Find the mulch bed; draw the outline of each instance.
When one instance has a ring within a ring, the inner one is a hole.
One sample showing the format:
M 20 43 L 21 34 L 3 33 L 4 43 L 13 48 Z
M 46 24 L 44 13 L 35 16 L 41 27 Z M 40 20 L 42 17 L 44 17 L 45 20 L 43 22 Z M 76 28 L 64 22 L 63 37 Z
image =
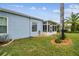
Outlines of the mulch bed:
M 64 46 L 62 45 L 68 46 L 72 45 L 72 40 L 68 38 L 65 39 L 60 42 L 62 43 L 57 43 L 56 44 L 55 39 L 54 37 L 51 41 L 52 44 L 57 46 L 58 47 Z

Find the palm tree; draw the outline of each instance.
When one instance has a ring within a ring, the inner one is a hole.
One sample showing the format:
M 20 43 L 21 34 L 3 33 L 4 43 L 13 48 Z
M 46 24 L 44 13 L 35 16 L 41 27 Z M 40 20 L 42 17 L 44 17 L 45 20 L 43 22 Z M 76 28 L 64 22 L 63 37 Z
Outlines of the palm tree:
M 64 39 L 64 3 L 60 3 L 60 18 L 61 26 L 60 31 L 61 35 L 61 39 Z
M 72 11 L 71 16 L 66 19 L 67 23 L 70 23 L 71 25 L 71 31 L 74 32 L 76 31 L 77 27 L 76 28 L 78 21 L 79 23 L 79 13 L 75 13 L 75 15 Z

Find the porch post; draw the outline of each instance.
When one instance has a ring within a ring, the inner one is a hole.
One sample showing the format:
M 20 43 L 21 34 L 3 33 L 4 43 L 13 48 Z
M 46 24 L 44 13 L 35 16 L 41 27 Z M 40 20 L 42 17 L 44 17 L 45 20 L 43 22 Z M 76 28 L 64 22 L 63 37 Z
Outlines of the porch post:
M 54 25 L 52 25 L 53 33 L 54 31 Z
M 55 31 L 55 25 L 53 25 L 53 31 Z
M 48 31 L 48 20 L 47 22 L 47 33 Z
M 54 32 L 56 29 L 55 28 L 55 24 L 54 27 Z
M 56 24 L 55 26 L 55 32 L 56 30 Z
M 56 26 L 56 32 L 57 30 L 57 24 Z

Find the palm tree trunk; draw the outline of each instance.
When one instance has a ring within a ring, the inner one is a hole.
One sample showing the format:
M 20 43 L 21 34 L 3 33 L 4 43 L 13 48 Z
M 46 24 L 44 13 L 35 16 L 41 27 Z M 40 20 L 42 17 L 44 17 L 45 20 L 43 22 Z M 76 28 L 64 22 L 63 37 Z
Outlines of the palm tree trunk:
M 61 28 L 61 33 L 60 31 L 61 35 L 61 39 L 64 39 L 64 3 L 60 3 L 60 16 Z

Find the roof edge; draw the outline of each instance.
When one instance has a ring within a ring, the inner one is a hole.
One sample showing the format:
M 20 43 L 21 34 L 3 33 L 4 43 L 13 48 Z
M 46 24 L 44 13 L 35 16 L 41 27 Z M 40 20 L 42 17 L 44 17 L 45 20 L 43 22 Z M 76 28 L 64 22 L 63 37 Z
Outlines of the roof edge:
M 27 15 L 23 13 L 18 12 L 11 10 L 3 8 L 0 8 L 0 11 L 3 12 L 9 13 L 21 16 L 33 19 L 41 21 L 42 21 L 44 20 L 36 17 L 35 17 L 28 15 Z

